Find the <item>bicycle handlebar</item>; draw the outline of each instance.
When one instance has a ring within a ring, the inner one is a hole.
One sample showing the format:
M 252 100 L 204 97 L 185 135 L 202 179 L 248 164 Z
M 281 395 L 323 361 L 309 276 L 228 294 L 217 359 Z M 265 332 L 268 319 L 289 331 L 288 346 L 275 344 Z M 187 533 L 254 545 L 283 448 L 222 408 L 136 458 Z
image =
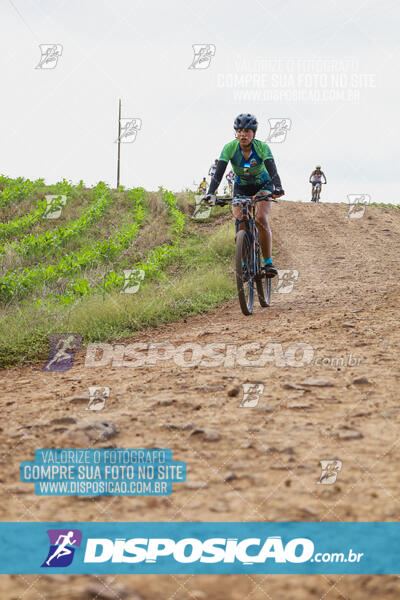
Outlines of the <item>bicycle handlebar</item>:
M 215 203 L 217 205 L 223 206 L 229 202 L 236 205 L 241 204 L 247 203 L 251 204 L 259 201 L 268 201 L 270 200 L 274 202 L 278 202 L 277 198 L 280 196 L 274 197 L 272 193 L 262 197 L 250 196 L 242 196 L 232 197 L 216 198 Z

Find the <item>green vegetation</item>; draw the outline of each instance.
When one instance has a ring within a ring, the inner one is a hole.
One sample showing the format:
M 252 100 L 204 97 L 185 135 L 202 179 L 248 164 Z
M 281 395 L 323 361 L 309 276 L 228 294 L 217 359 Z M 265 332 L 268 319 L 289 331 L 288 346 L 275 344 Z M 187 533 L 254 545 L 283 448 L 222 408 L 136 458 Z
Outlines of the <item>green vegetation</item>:
M 169 215 L 172 216 L 173 222 L 170 227 L 171 243 L 159 246 L 151 250 L 148 255 L 146 261 L 142 261 L 134 265 L 132 269 L 133 273 L 129 281 L 129 285 L 133 285 L 139 282 L 135 278 L 135 273 L 142 271 L 143 275 L 147 280 L 158 276 L 161 270 L 177 253 L 184 227 L 185 220 L 183 214 L 175 206 L 176 200 L 172 193 L 161 188 L 162 196 L 162 200 L 168 208 Z M 55 296 L 62 304 L 69 304 L 74 301 L 77 296 L 80 297 L 97 293 L 101 290 L 109 292 L 117 288 L 122 289 L 126 283 L 124 273 L 117 274 L 114 270 L 110 270 L 105 275 L 101 282 L 97 281 L 92 282 L 87 278 L 76 279 L 69 282 L 66 292 L 62 295 Z
M 19 202 L 36 191 L 36 190 L 44 186 L 44 180 L 40 179 L 33 181 L 21 177 L 16 179 L 11 179 L 0 175 L 0 207 L 7 206 L 13 203 Z
M 160 272 L 158 279 L 143 282 L 137 294 L 121 294 L 118 289 L 104 295 L 100 293 L 81 296 L 73 305 L 66 306 L 58 303 L 42 306 L 30 305 L 3 316 L 0 326 L 0 364 L 7 366 L 20 362 L 33 362 L 45 359 L 48 352 L 48 335 L 52 333 L 73 332 L 82 335 L 84 343 L 120 339 L 144 328 L 174 321 L 209 310 L 236 296 L 236 291 L 232 267 L 234 227 L 231 222 L 213 231 L 200 234 L 192 232 L 186 234 L 169 267 Z
M 68 240 L 84 232 L 94 223 L 102 217 L 113 199 L 106 184 L 100 181 L 94 189 L 94 200 L 87 210 L 76 221 L 71 221 L 65 226 L 52 231 L 47 231 L 41 234 L 33 234 L 25 236 L 21 241 L 12 243 L 8 246 L 18 253 L 25 256 L 35 253 L 39 256 L 44 253 L 50 248 L 62 248 Z M 0 254 L 5 253 L 7 249 L 7 244 L 0 247 Z
M 400 204 L 384 203 L 372 202 L 366 205 L 367 206 L 374 206 L 388 208 L 393 208 L 400 209 Z
M 20 217 L 17 217 L 5 223 L 0 223 L 0 240 L 7 240 L 13 237 L 21 234 L 31 228 L 37 223 L 43 219 L 47 211 L 47 202 L 45 198 L 37 202 L 34 210 Z M 72 187 L 69 183 L 64 180 L 55 185 L 54 195 L 69 195 Z M 52 209 L 56 209 L 62 206 L 58 198 L 54 198 L 52 204 Z
M 0 279 L 0 365 L 9 366 L 17 363 L 42 361 L 48 352 L 48 334 L 73 332 L 81 335 L 84 342 L 111 340 L 131 336 L 135 331 L 203 312 L 235 296 L 235 287 L 231 263 L 234 250 L 234 228 L 232 220 L 214 228 L 212 222 L 226 215 L 229 209 L 216 208 L 209 219 L 198 222 L 190 218 L 194 208 L 194 199 L 190 193 L 175 194 L 162 188 L 158 192 L 148 193 L 143 188 L 111 190 L 101 181 L 91 192 L 92 202 L 77 219 L 70 219 L 58 227 L 44 218 L 41 224 L 43 229 L 2 247 L 10 267 Z M 43 217 L 45 206 L 40 199 L 29 213 L 13 219 L 0 228 L 0 237 L 7 238 L 31 227 Z M 69 186 L 68 194 L 75 195 L 82 190 L 83 182 L 78 186 L 63 182 Z M 30 255 L 35 256 L 35 262 L 23 267 L 17 261 Z M 0 188 L 13 188 L 12 180 L 0 179 Z M 137 293 L 120 293 L 136 283 Z M 104 220 L 106 208 L 116 206 L 120 210 L 112 210 Z M 126 281 L 125 270 L 132 272 L 130 281 Z M 75 244 L 70 252 L 69 240 L 73 238 Z M 49 188 L 41 190 L 41 194 L 49 193 Z
M 128 194 L 134 206 L 133 213 L 133 222 L 122 229 L 116 238 L 98 242 L 94 245 L 84 246 L 78 251 L 66 255 L 56 264 L 50 265 L 40 264 L 31 268 L 24 268 L 22 272 L 14 271 L 8 271 L 0 280 L 0 301 L 5 302 L 22 298 L 37 287 L 51 282 L 62 276 L 75 274 L 85 267 L 100 262 L 104 263 L 131 243 L 136 235 L 145 215 L 142 201 L 145 191 L 140 187 L 129 192 Z

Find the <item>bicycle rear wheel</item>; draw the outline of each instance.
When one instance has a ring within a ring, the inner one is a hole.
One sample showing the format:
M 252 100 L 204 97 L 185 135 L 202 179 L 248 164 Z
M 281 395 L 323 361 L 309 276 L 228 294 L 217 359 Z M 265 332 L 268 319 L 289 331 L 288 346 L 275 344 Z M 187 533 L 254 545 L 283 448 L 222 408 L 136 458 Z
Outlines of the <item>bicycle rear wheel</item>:
M 236 267 L 236 279 L 239 301 L 241 309 L 244 315 L 248 315 L 252 314 L 254 301 L 254 271 L 252 263 L 252 245 L 248 234 L 246 230 L 241 230 L 237 233 L 236 240 L 235 265 Z

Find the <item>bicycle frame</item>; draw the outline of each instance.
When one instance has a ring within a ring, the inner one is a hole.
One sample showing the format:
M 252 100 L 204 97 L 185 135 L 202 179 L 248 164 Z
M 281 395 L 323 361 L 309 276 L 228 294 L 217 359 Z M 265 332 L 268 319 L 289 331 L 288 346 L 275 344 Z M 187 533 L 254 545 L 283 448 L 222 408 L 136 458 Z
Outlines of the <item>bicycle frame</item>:
M 272 193 L 257 197 L 257 194 L 253 196 L 238 196 L 230 198 L 216 199 L 216 204 L 223 206 L 228 202 L 232 202 L 232 206 L 242 206 L 242 212 L 241 217 L 239 220 L 239 227 L 236 232 L 236 235 L 240 228 L 240 224 L 244 222 L 246 231 L 249 233 L 252 251 L 251 256 L 251 271 L 250 275 L 253 277 L 260 275 L 261 270 L 256 259 L 259 248 L 258 230 L 255 221 L 255 204 L 259 201 L 272 201 L 277 202 L 277 200 L 273 198 Z
M 317 202 L 320 198 L 322 187 L 322 182 L 315 182 L 317 183 L 313 184 L 313 193 L 312 195 L 313 201 Z
M 261 256 L 259 239 L 255 216 L 255 204 L 259 201 L 277 201 L 270 192 L 265 191 L 252 196 L 238 196 L 230 198 L 222 197 L 214 199 L 213 205 L 225 206 L 229 202 L 241 208 L 241 214 L 236 223 L 235 246 L 235 269 L 239 303 L 244 316 L 252 314 L 254 301 L 254 283 L 257 290 L 257 294 L 261 307 L 270 307 L 271 282 L 261 266 Z
M 232 200 L 232 206 L 242 206 L 242 212 L 241 217 L 239 220 L 238 227 L 236 234 L 240 229 L 240 224 L 244 222 L 245 228 L 250 237 L 251 245 L 251 270 L 250 275 L 253 277 L 258 275 L 257 263 L 256 258 L 259 247 L 258 230 L 255 221 L 255 207 L 256 199 L 249 197 L 242 197 L 244 198 L 237 197 Z

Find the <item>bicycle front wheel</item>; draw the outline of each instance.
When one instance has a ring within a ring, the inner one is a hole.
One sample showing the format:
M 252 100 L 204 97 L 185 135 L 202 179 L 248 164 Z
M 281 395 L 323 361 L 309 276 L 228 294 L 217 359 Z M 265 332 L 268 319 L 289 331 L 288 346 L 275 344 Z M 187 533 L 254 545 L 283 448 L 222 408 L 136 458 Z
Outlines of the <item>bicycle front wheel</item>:
M 246 230 L 241 230 L 237 233 L 236 242 L 236 251 L 235 255 L 236 273 L 236 279 L 239 301 L 241 309 L 244 315 L 248 315 L 252 314 L 254 301 L 254 269 L 252 263 L 252 245 L 248 234 Z
M 258 276 L 256 278 L 256 285 L 259 302 L 262 307 L 269 307 L 271 303 L 271 277 L 266 277 L 264 273 L 261 273 L 260 262 L 261 258 L 259 249 L 257 260 L 259 264 L 258 272 Z

